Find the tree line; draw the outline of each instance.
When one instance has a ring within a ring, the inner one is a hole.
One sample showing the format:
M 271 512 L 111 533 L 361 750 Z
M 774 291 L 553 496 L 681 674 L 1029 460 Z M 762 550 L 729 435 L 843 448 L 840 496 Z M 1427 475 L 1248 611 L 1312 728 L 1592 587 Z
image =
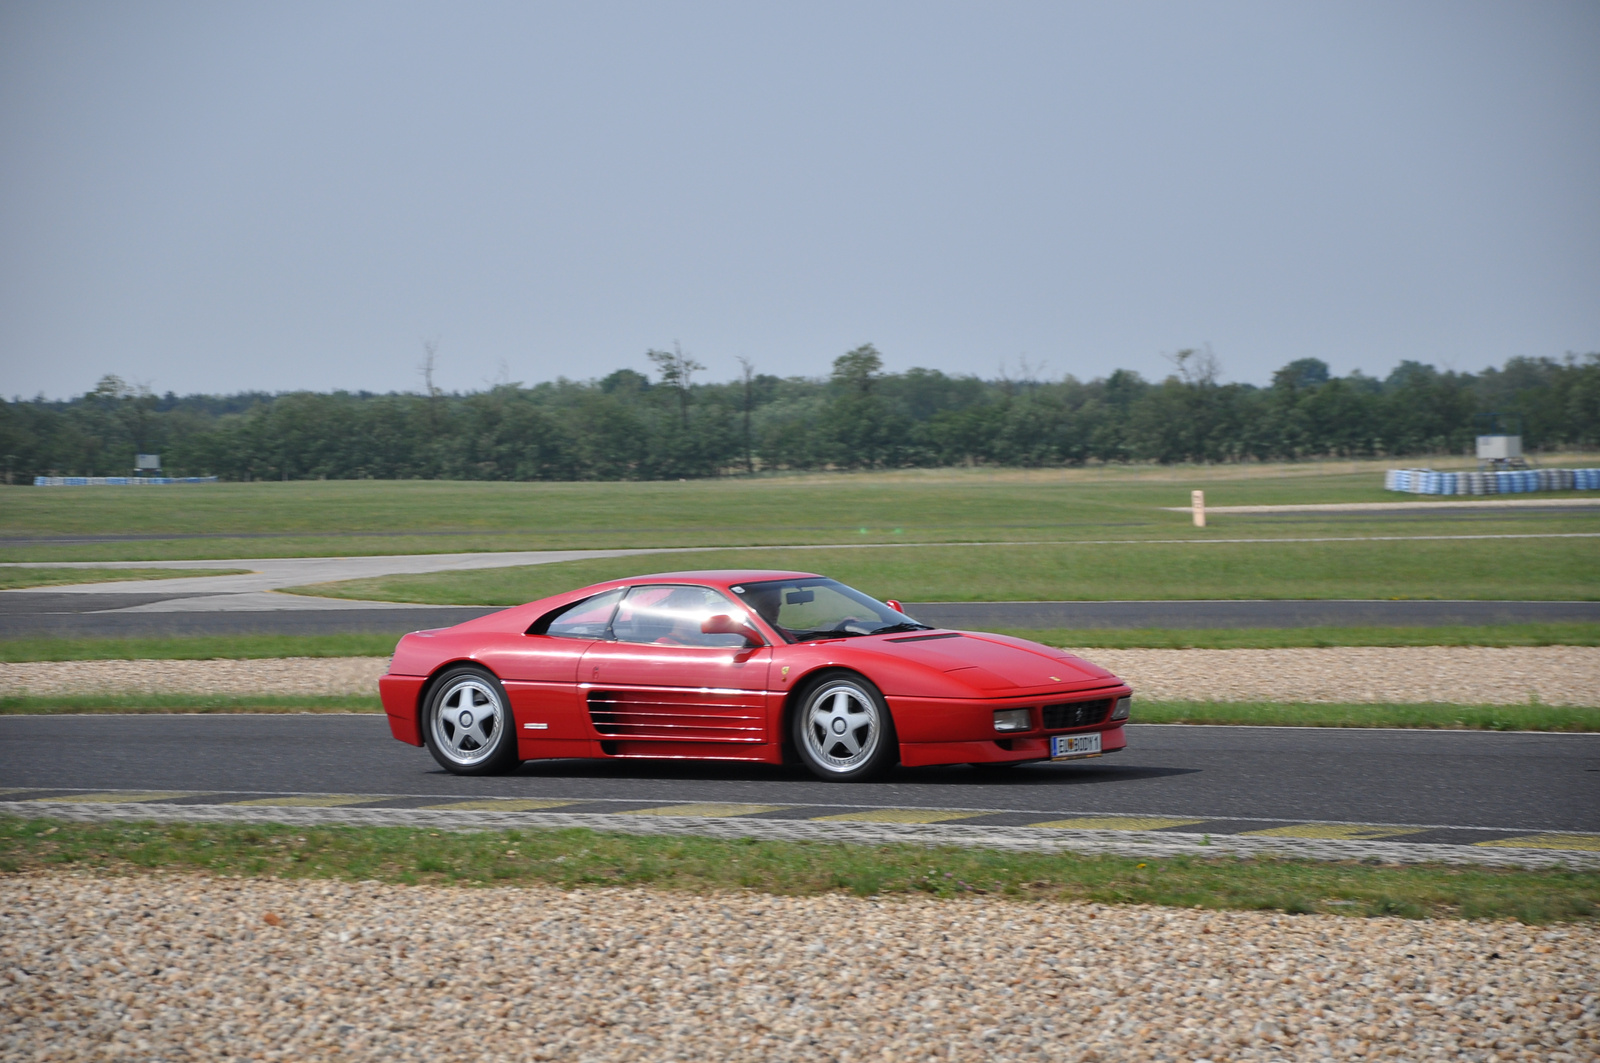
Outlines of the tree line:
M 1556 359 L 1519 357 L 1474 374 L 1405 361 L 1385 377 L 1334 376 L 1320 359 L 1299 358 L 1275 372 L 1269 387 L 1221 382 L 1208 352 L 1180 351 L 1171 374 L 1156 382 L 1124 369 L 1094 380 L 959 376 L 921 368 L 886 374 L 879 351 L 867 344 L 838 357 L 828 378 L 781 377 L 756 371 L 747 361 L 740 377 L 723 383 L 697 380 L 704 368 L 680 350 L 647 352 L 650 375 L 627 367 L 595 380 L 498 385 L 476 392 L 444 393 L 430 384 L 423 393 L 305 392 L 158 396 L 108 375 L 89 393 L 68 400 L 16 399 L 0 404 L 0 459 L 8 482 L 29 483 L 34 475 L 126 475 L 137 452 L 159 453 L 169 475 L 217 475 L 226 480 L 330 478 L 536 480 L 655 479 L 747 474 L 763 471 L 970 465 L 1045 467 L 1101 462 L 1215 462 L 1464 453 L 1492 420 L 1519 427 L 1527 448 L 1546 449 L 1600 446 L 1600 353 Z

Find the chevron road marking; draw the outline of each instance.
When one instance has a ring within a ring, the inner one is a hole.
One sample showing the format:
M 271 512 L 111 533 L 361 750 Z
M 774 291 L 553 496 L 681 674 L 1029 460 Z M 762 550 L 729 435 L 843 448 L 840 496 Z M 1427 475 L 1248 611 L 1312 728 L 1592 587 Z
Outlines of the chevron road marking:
M 1509 838 L 1473 843 L 1477 847 L 1531 848 L 1579 851 L 1600 851 L 1600 835 L 1566 834 L 1540 834 L 1521 837 Z
M 417 806 L 422 809 L 437 810 L 472 811 L 527 811 L 551 809 L 569 806 L 578 802 L 567 800 L 529 799 L 496 799 L 469 800 Z
M 1403 835 L 1420 833 L 1422 829 L 1411 827 L 1391 827 L 1345 824 L 1298 824 L 1267 829 L 1241 832 L 1242 836 L 1299 838 L 1333 840 L 1365 840 L 1389 838 Z
M 730 803 L 691 803 L 621 811 L 618 815 L 734 817 L 786 810 L 795 806 Z
M 1030 824 L 1029 826 L 1043 828 L 1130 831 L 1144 831 L 1203 824 L 1205 819 L 1185 819 L 1154 817 L 1083 817 L 1055 820 Z
M 927 824 L 972 818 L 992 813 L 967 811 L 962 812 L 914 809 L 872 809 L 809 818 L 815 822 L 847 822 Z

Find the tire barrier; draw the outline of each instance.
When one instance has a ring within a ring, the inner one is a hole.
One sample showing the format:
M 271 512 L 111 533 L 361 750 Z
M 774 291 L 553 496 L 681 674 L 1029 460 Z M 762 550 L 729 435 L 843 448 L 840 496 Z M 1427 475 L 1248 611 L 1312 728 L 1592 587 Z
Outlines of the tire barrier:
M 1462 472 L 1439 472 L 1424 468 L 1390 469 L 1385 472 L 1384 489 L 1391 491 L 1433 495 L 1493 495 L 1572 490 L 1600 490 L 1600 468 L 1570 469 L 1534 469 Z

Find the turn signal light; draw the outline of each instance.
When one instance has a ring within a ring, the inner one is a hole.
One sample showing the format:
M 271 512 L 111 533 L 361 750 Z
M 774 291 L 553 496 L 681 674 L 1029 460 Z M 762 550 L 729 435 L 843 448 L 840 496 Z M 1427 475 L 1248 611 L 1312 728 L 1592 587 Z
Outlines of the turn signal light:
M 994 727 L 997 732 L 1008 732 L 1025 731 L 1031 729 L 1031 711 L 1025 707 L 1020 709 L 1002 710 L 994 712 Z
M 1128 720 L 1131 710 L 1131 697 L 1124 697 L 1117 700 L 1115 707 L 1109 719 L 1113 721 Z

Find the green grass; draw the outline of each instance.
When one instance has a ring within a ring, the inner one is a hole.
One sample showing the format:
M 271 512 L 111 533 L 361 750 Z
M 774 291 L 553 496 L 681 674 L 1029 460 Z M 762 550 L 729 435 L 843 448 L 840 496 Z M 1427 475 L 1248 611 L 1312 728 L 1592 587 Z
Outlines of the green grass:
M 154 694 L 27 696 L 0 697 L 0 715 L 76 714 L 264 713 L 268 714 L 349 712 L 378 713 L 384 711 L 375 690 L 372 695 L 321 696 L 277 696 L 273 695 L 233 696 Z
M 1551 706 L 1537 703 L 1514 705 L 1459 705 L 1444 703 L 1337 704 L 1248 702 L 1160 702 L 1135 699 L 1132 723 L 1146 723 L 1365 728 L 1451 729 L 1511 731 L 1600 732 L 1600 707 Z
M 1525 599 L 1592 600 L 1600 597 L 1600 538 L 1564 539 L 1173 544 L 1147 543 L 951 546 L 855 549 L 729 550 L 630 556 L 541 565 L 370 578 L 294 588 L 296 592 L 332 597 L 438 604 L 514 605 L 604 580 L 654 571 L 707 568 L 791 569 L 824 573 L 875 596 L 906 601 L 1002 601 L 1208 599 Z
M 221 569 L 113 568 L 29 567 L 0 567 L 0 589 L 13 589 L 103 582 L 156 580 L 204 576 L 236 575 L 246 573 L 249 569 Z
M 150 491 L 0 487 L 0 561 L 119 560 L 416 553 L 479 550 L 921 541 L 1278 537 L 1314 534 L 1417 534 L 1442 530 L 1515 532 L 1600 529 L 1600 513 L 1530 514 L 1520 512 L 1218 516 L 1208 529 L 1193 529 L 1186 516 L 1160 507 L 1188 505 L 1189 489 L 1204 488 L 1211 506 L 1398 500 L 1380 488 L 1385 461 L 1263 466 L 1098 467 L 1078 470 L 932 470 L 630 483 L 495 483 L 439 481 L 351 481 L 221 484 Z M 96 535 L 115 537 L 104 543 L 25 542 Z
M 642 887 L 689 892 L 752 891 L 795 896 L 842 892 L 859 896 L 928 895 L 947 898 L 984 894 L 1021 900 L 1072 901 L 1428 918 L 1514 919 L 1533 924 L 1594 920 L 1600 912 L 1600 876 L 1590 872 L 1430 866 L 1388 867 L 1265 859 L 1137 858 L 962 849 L 672 837 L 638 837 L 580 830 L 459 833 L 395 827 L 294 827 L 265 824 L 78 823 L 40 819 L 0 818 L 0 873 L 71 869 L 120 874 L 172 871 L 299 880 L 329 879 L 466 886 Z
M 1526 646 L 1600 646 L 1600 624 L 1574 622 L 1570 623 L 1529 623 L 1472 626 L 1454 625 L 1404 627 L 1328 626 L 1298 628 L 1114 629 L 1041 629 L 995 628 L 997 632 L 1060 647 L 1116 649 L 1143 648 L 1170 649 L 1258 649 L 1363 646 L 1381 647 L 1440 646 L 1519 647 Z
M 174 660 L 236 659 L 266 659 L 296 657 L 325 657 L 390 656 L 405 628 L 391 633 L 336 633 L 308 636 L 252 634 L 221 636 L 180 636 L 141 638 L 100 638 L 27 637 L 0 640 L 0 662 L 157 659 Z

